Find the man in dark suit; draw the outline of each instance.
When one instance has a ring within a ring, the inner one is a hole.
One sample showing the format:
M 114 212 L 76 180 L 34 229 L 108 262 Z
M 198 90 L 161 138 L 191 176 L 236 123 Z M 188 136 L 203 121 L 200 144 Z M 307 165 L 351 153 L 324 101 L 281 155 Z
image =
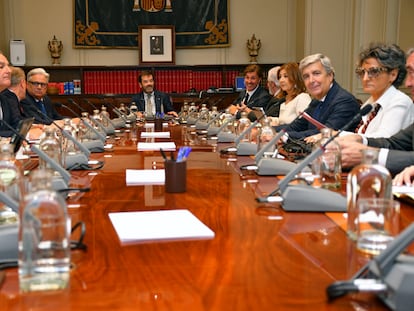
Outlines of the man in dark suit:
M 414 124 L 411 125 L 388 138 L 365 138 L 357 134 L 343 136 L 337 139 L 341 147 L 341 151 L 342 165 L 349 168 L 361 163 L 362 157 L 361 150 L 369 148 L 380 148 L 378 162 L 385 166 L 393 175 L 403 171 L 402 173 L 396 176 L 394 180 L 395 184 L 399 184 L 403 183 L 411 184 L 410 177 L 414 175 L 414 170 L 412 166 L 414 163 Z M 412 99 L 414 99 L 414 49 L 410 49 L 406 62 L 407 74 L 405 85 L 410 91 Z
M 132 104 L 134 101 L 138 111 L 137 116 L 141 118 L 145 116 L 149 116 L 153 117 L 157 114 L 168 114 L 174 116 L 178 116 L 174 110 L 169 95 L 154 89 L 155 81 L 153 73 L 149 71 L 142 71 L 138 77 L 138 81 L 142 91 L 136 95 L 132 96 Z
M 1 94 L 6 100 L 8 105 L 12 111 L 13 116 L 19 119 L 23 119 L 24 117 L 23 113 L 23 109 L 20 102 L 25 98 L 26 94 L 26 79 L 24 71 L 18 67 L 12 67 L 11 76 L 11 82 L 10 86 L 2 91 Z
M 250 120 L 254 121 L 257 118 L 253 112 L 253 107 L 262 107 L 264 110 L 271 99 L 269 92 L 260 85 L 263 74 L 262 73 L 262 69 L 257 64 L 253 64 L 247 66 L 244 71 L 244 81 L 246 89 L 240 93 L 237 99 L 228 108 L 230 113 L 237 116 L 235 117 L 239 119 L 242 111 L 246 111 Z
M 16 129 L 21 118 L 19 113 L 17 109 L 11 109 L 10 105 L 7 100 L 7 98 L 0 94 L 0 120 L 4 120 L 9 125 Z M 8 60 L 4 54 L 0 51 L 0 91 L 5 91 L 10 86 L 11 82 L 11 68 L 9 64 Z M 8 126 L 7 126 L 1 122 L 0 125 L 0 136 L 5 137 L 9 137 L 13 135 L 13 131 L 10 130 Z
M 313 100 L 305 111 L 312 117 L 328 127 L 337 130 L 349 122 L 360 110 L 360 105 L 354 96 L 339 85 L 334 78 L 334 69 L 329 58 L 321 54 L 315 54 L 306 57 L 300 62 L 299 67 L 308 93 L 312 96 Z M 303 118 L 299 118 L 287 125 L 282 125 L 275 128 L 279 131 L 284 128 L 286 130 L 288 137 L 295 139 L 301 139 L 318 133 L 319 131 L 315 126 Z M 358 119 L 348 130 L 354 130 L 359 123 Z
M 26 98 L 21 101 L 21 103 L 25 117 L 34 117 L 35 123 L 51 125 L 50 119 L 55 120 L 61 120 L 63 117 L 57 112 L 53 106 L 51 99 L 46 95 L 50 75 L 42 68 L 36 68 L 29 71 L 27 75 L 27 87 Z M 44 117 L 45 113 L 48 117 Z

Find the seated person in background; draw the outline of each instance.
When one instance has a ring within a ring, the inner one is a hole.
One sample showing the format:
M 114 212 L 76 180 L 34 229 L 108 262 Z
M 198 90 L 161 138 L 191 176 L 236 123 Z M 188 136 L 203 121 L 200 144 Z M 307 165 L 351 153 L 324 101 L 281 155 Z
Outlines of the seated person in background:
M 367 115 L 362 117 L 362 121 L 355 131 L 358 134 L 368 137 L 389 137 L 414 122 L 414 106 L 410 97 L 397 89 L 403 82 L 406 75 L 406 60 L 405 53 L 397 46 L 393 44 L 388 45 L 379 43 L 374 43 L 360 53 L 356 73 L 361 80 L 364 91 L 371 95 L 364 104 L 371 104 L 376 108 Z M 318 137 L 308 137 L 305 141 L 310 142 L 318 141 Z M 340 136 L 351 134 L 350 132 L 343 132 Z
M 143 71 L 139 74 L 138 81 L 142 91 L 132 97 L 132 102 L 134 102 L 138 110 L 137 117 L 142 118 L 145 116 L 154 116 L 157 114 L 168 114 L 177 117 L 178 115 L 174 110 L 169 96 L 166 94 L 155 89 L 155 77 L 151 71 Z
M 309 106 L 305 111 L 311 116 L 328 127 L 336 130 L 347 124 L 360 110 L 360 105 L 354 96 L 339 85 L 334 78 L 334 69 L 329 58 L 321 54 L 315 54 L 306 57 L 300 62 L 299 69 L 308 92 L 313 98 Z M 282 125 L 275 128 L 279 131 L 284 128 L 287 132 L 288 137 L 295 139 L 303 139 L 308 136 L 318 133 L 319 131 L 316 127 L 303 118 L 299 118 L 287 125 Z M 359 122 L 358 120 L 354 125 L 351 126 L 351 131 L 355 129 Z
M 9 87 L 0 93 L 6 98 L 8 104 L 14 115 L 19 116 L 19 120 L 24 118 L 23 113 L 23 109 L 22 109 L 20 101 L 25 98 L 26 94 L 26 79 L 24 71 L 18 67 L 11 67 L 11 83 Z
M 36 68 L 31 70 L 27 74 L 27 90 L 25 99 L 22 100 L 21 103 L 23 111 L 25 117 L 34 117 L 35 123 L 42 124 L 50 125 L 51 123 L 50 119 L 55 120 L 59 120 L 64 119 L 55 109 L 50 98 L 46 94 L 50 75 L 42 68 Z M 44 116 L 47 115 L 48 117 Z
M 252 110 L 254 106 L 255 107 L 260 107 L 265 108 L 269 102 L 271 98 L 271 96 L 268 91 L 261 86 L 260 85 L 262 77 L 262 72 L 261 67 L 255 64 L 247 66 L 244 71 L 244 80 L 246 89 L 240 93 L 238 97 L 228 108 L 230 113 L 236 116 L 237 119 L 239 119 L 242 111 L 246 111 L 250 120 L 253 121 L 257 118 L 256 117 Z
M 362 162 L 362 150 L 369 148 L 381 148 L 379 154 L 378 162 L 383 165 L 394 175 L 402 171 L 401 175 L 395 177 L 395 183 L 399 184 L 408 179 L 411 170 L 403 171 L 405 168 L 414 164 L 414 124 L 411 125 L 388 138 L 369 138 L 358 135 L 348 135 L 337 139 L 341 149 L 342 166 L 345 168 L 350 168 Z M 410 89 L 412 99 L 414 99 L 414 49 L 409 51 L 406 66 L 408 73 L 407 78 L 405 83 L 406 87 Z
M 16 129 L 21 118 L 20 115 L 16 109 L 11 109 L 6 97 L 2 94 L 0 94 L 0 119 L 5 121 L 9 125 Z M 11 68 L 9 64 L 8 60 L 4 54 L 0 51 L 0 90 L 3 91 L 9 87 L 11 83 Z M 9 129 L 6 125 L 1 122 L 0 125 L 0 136 L 5 137 L 10 137 L 13 135 L 13 131 Z
M 298 116 L 308 107 L 311 101 L 311 97 L 306 93 L 306 89 L 300 73 L 298 65 L 292 62 L 283 65 L 280 69 L 278 75 L 281 91 L 277 96 L 280 99 L 285 99 L 280 105 L 279 117 L 272 117 L 272 125 L 274 126 L 291 123 Z
M 279 98 L 278 95 L 281 91 L 280 86 L 278 79 L 278 73 L 280 69 L 280 66 L 275 66 L 268 71 L 267 82 L 267 88 L 268 86 L 269 94 L 273 96 L 272 97 L 269 102 L 265 107 L 264 110 L 267 116 L 279 117 L 280 105 L 280 101 L 283 101 L 284 99 Z

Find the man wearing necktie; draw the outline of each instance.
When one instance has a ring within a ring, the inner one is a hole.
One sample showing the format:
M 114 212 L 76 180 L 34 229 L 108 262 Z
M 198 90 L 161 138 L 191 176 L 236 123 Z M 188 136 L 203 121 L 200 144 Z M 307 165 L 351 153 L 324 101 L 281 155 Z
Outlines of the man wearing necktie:
M 174 111 L 171 101 L 170 97 L 166 94 L 162 92 L 155 89 L 155 79 L 153 73 L 150 71 L 142 71 L 139 75 L 138 80 L 140 87 L 142 91 L 136 95 L 132 96 L 132 103 L 135 103 L 138 111 L 136 113 L 139 118 L 147 117 L 152 117 L 157 114 L 167 114 L 176 117 L 179 115 Z
M 63 117 L 57 112 L 53 106 L 51 99 L 47 95 L 47 88 L 49 80 L 49 74 L 42 68 L 35 68 L 28 72 L 26 80 L 27 80 L 27 87 L 26 98 L 21 101 L 23 112 L 25 117 L 34 117 L 35 123 L 44 124 L 51 124 L 50 119 L 55 120 L 61 120 Z
M 299 67 L 307 90 L 313 99 L 305 112 L 327 127 L 337 130 L 347 124 L 360 110 L 360 105 L 354 96 L 339 85 L 335 80 L 335 74 L 329 58 L 321 54 L 315 54 L 306 57 L 300 62 Z M 304 118 L 297 118 L 292 123 L 276 127 L 277 132 L 285 128 L 288 137 L 295 139 L 303 139 L 309 136 L 319 133 L 318 129 Z M 349 128 L 352 132 L 358 125 L 360 120 L 358 120 Z
M 253 107 L 260 107 L 265 108 L 271 99 L 269 92 L 260 85 L 262 77 L 262 72 L 261 67 L 255 64 L 247 66 L 244 71 L 244 81 L 246 89 L 240 93 L 238 97 L 233 104 L 228 107 L 230 113 L 237 116 L 235 117 L 239 119 L 242 111 L 247 112 L 250 120 L 254 121 L 257 118 L 253 112 Z

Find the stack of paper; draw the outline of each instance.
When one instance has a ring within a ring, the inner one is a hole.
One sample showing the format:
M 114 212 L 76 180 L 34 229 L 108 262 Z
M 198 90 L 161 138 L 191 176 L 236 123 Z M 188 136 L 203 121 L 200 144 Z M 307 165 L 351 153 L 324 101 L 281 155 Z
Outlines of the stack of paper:
M 154 142 L 150 143 L 142 142 L 138 142 L 137 147 L 138 151 L 147 151 L 158 150 L 162 149 L 166 151 L 174 151 L 176 150 L 176 146 L 174 142 Z
M 109 213 L 109 217 L 122 244 L 155 241 L 163 241 L 197 239 L 209 239 L 214 238 L 214 232 L 204 224 L 188 210 L 163 210 L 159 211 L 126 212 L 114 213 Z
M 127 186 L 134 185 L 161 185 L 165 184 L 165 171 L 164 169 L 160 170 L 137 170 L 127 169 L 126 172 L 126 182 Z
M 170 132 L 141 132 L 141 138 L 170 138 Z

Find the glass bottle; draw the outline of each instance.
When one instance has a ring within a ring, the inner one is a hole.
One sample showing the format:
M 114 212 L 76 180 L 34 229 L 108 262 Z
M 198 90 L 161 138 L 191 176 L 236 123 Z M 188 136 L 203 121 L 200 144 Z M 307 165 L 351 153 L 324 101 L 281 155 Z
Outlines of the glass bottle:
M 333 139 L 326 147 L 322 155 L 317 158 L 312 164 L 312 168 L 314 179 L 313 185 L 316 187 L 320 187 L 335 190 L 340 189 L 341 185 L 341 176 L 342 172 L 341 163 L 341 156 L 340 147 L 338 143 Z M 314 145 L 314 149 L 318 148 L 326 143 L 332 136 L 332 129 L 328 128 L 323 128 L 320 130 L 321 134 L 321 139 Z
M 123 115 L 127 115 L 127 110 L 124 103 L 120 103 L 119 110 Z
M 237 129 L 237 135 L 241 135 L 245 129 L 246 130 L 251 124 L 251 122 L 248 116 L 247 112 L 243 111 L 242 113 L 241 111 L 241 116 L 238 122 Z M 244 135 L 241 139 L 240 142 L 250 142 L 251 134 L 251 132 L 245 134 Z
M 40 150 L 47 154 L 51 158 L 57 162 L 60 165 L 64 167 L 61 145 L 57 138 L 55 134 L 56 130 L 51 127 L 45 127 L 44 137 L 40 141 L 39 146 Z M 48 168 L 52 169 L 47 162 L 40 158 L 39 159 L 39 168 L 44 169 Z
M 19 285 L 22 292 L 64 289 L 68 286 L 70 277 L 70 221 L 68 216 L 66 204 L 62 196 L 56 192 L 52 190 L 51 180 L 52 178 L 50 171 L 40 169 L 32 172 L 30 188 L 24 198 L 20 217 L 19 238 L 19 259 L 18 263 L 19 267 Z
M 226 109 L 225 112 L 223 120 L 222 119 L 223 124 L 226 123 L 226 124 L 222 130 L 223 133 L 231 133 L 235 134 L 236 121 L 234 117 L 230 112 L 229 109 Z
M 66 136 L 62 135 L 62 151 L 64 155 L 68 155 L 77 153 L 79 151 L 77 147 L 72 140 L 68 139 Z M 64 118 L 63 121 L 64 122 L 63 126 L 63 130 L 67 133 L 71 135 L 75 139 L 77 139 L 76 129 L 72 126 L 70 118 Z
M 21 194 L 22 171 L 20 166 L 16 163 L 14 153 L 14 145 L 7 143 L 1 143 L 0 146 L 0 191 L 4 193 L 19 203 Z M 0 211 L 10 210 L 6 207 L 2 208 L 0 204 Z
M 188 117 L 187 119 L 187 123 L 191 125 L 191 124 L 195 124 L 196 120 L 197 120 L 199 115 L 198 110 L 194 102 L 193 102 L 190 104 Z
M 84 122 L 88 122 L 90 125 L 89 113 L 87 112 L 82 112 L 81 115 L 82 120 L 79 124 L 78 129 L 78 137 L 81 142 L 83 141 L 87 141 L 92 139 L 92 135 L 91 130 L 88 126 L 86 126 Z
M 276 131 L 275 130 L 271 124 L 271 119 L 272 118 L 268 117 L 264 119 L 263 124 L 259 133 L 258 132 L 259 138 L 259 143 L 258 150 L 262 150 L 263 147 L 276 135 Z M 275 144 L 271 146 L 263 153 L 263 157 L 272 157 L 277 147 L 277 142 L 275 142 Z
M 206 105 L 204 104 L 203 104 L 201 109 L 198 121 L 202 123 L 208 123 L 210 118 L 210 113 Z
M 348 213 L 347 218 L 347 232 L 350 238 L 355 240 L 357 236 L 356 220 L 358 209 L 358 202 L 360 199 L 373 198 L 377 198 L 392 199 L 392 179 L 388 170 L 383 166 L 378 163 L 378 149 L 363 149 L 363 160 L 361 164 L 354 167 L 348 175 L 347 184 L 347 209 Z
M 105 127 L 107 127 L 109 126 L 109 122 L 110 116 L 107 110 L 107 107 L 103 105 L 102 105 L 100 114 L 101 116 L 102 125 Z
M 189 106 L 187 101 L 184 101 L 181 111 L 179 115 L 180 122 L 186 122 L 187 118 L 188 118 L 189 110 Z

